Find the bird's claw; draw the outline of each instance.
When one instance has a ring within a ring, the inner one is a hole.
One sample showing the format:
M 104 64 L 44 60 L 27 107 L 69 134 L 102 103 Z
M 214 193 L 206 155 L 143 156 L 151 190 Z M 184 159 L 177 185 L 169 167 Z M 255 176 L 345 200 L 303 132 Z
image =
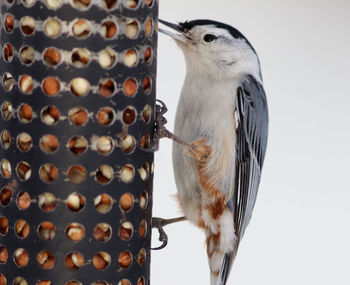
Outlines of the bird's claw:
M 168 110 L 164 102 L 158 99 L 157 98 L 157 103 L 155 107 L 155 122 L 153 130 L 153 137 L 149 148 L 143 149 L 144 151 L 149 152 L 154 152 L 158 150 L 159 148 L 159 143 L 160 139 L 165 137 L 169 137 L 169 131 L 164 127 L 167 123 L 167 119 L 163 116 Z
M 158 99 L 156 99 L 157 102 L 161 104 L 156 104 L 156 112 L 160 114 L 161 116 L 165 114 L 168 110 L 168 108 L 167 108 L 165 103 L 162 101 Z
M 163 242 L 162 243 L 162 245 L 158 247 L 154 248 L 151 249 L 156 250 L 158 250 L 163 248 L 167 245 L 168 241 L 168 237 L 163 228 L 164 226 L 175 223 L 187 220 L 188 219 L 184 216 L 183 216 L 181 217 L 180 217 L 169 219 L 156 218 L 152 218 L 152 228 L 157 228 L 159 233 L 159 241 Z
M 152 248 L 150 249 L 154 250 L 158 250 L 162 249 L 167 246 L 168 241 L 168 237 L 163 228 L 165 225 L 165 220 L 160 218 L 152 218 L 152 228 L 157 228 L 159 233 L 159 241 L 163 244 L 158 247 Z

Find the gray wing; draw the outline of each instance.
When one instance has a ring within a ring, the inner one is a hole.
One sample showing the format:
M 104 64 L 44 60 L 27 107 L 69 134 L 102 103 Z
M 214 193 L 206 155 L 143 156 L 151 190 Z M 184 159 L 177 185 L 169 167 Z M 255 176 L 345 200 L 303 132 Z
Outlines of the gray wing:
M 265 92 L 261 84 L 256 81 L 252 76 L 249 75 L 244 77 L 241 84 L 237 90 L 237 103 L 236 112 L 238 116 L 238 124 L 236 132 L 237 137 L 236 150 L 236 170 L 233 196 L 228 202 L 228 206 L 233 213 L 235 230 L 238 240 L 233 252 L 227 252 L 224 257 L 219 274 L 218 284 L 225 285 L 227 278 L 238 248 L 239 243 L 250 220 L 256 199 L 267 144 L 268 126 L 268 111 Z
M 228 203 L 233 212 L 235 229 L 239 241 L 243 236 L 246 228 L 250 220 L 255 203 L 263 164 L 267 145 L 268 127 L 268 110 L 265 92 L 262 85 L 249 75 L 244 78 L 237 90 L 237 105 L 238 121 L 236 151 L 236 168 L 234 190 L 233 197 Z
M 232 263 L 237 251 L 239 243 L 250 220 L 257 194 L 267 144 L 268 126 L 268 111 L 265 92 L 261 84 L 257 82 L 253 76 L 248 75 L 243 78 L 241 83 L 237 90 L 237 98 L 236 111 L 238 123 L 236 131 L 237 138 L 236 147 L 236 169 L 233 195 L 228 202 L 228 206 L 233 213 L 235 232 L 238 238 L 238 241 L 233 251 L 225 253 L 218 279 L 219 285 L 225 285 L 227 280 Z

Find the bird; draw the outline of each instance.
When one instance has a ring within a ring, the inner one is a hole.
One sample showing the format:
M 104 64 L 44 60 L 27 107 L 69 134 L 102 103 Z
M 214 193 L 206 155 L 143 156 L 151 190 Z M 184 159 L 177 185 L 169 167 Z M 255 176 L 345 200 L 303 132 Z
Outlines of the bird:
M 173 38 L 183 52 L 186 64 L 186 74 L 176 113 L 175 121 L 173 151 L 173 164 L 175 180 L 178 191 L 179 202 L 186 219 L 203 230 L 206 236 L 206 248 L 210 271 L 210 285 L 222 285 L 226 283 L 241 240 L 250 221 L 257 195 L 267 146 L 268 132 L 268 107 L 262 78 L 259 58 L 254 48 L 244 35 L 235 28 L 227 24 L 207 19 L 192 20 L 175 24 L 159 19 L 165 28 L 159 27 L 159 31 Z

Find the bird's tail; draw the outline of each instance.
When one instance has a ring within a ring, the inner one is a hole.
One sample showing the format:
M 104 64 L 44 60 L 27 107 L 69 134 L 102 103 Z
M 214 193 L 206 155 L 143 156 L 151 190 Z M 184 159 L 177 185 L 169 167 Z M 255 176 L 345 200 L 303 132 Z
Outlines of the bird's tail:
M 235 258 L 237 250 L 236 246 L 234 250 L 234 251 L 226 253 L 222 253 L 220 259 L 222 260 L 221 263 L 220 270 L 215 272 L 211 271 L 211 285 L 225 285 L 232 267 L 232 264 Z
M 232 253 L 226 253 L 223 260 L 218 277 L 217 276 L 217 281 L 215 285 L 225 285 L 231 269 L 233 260 L 233 256 Z

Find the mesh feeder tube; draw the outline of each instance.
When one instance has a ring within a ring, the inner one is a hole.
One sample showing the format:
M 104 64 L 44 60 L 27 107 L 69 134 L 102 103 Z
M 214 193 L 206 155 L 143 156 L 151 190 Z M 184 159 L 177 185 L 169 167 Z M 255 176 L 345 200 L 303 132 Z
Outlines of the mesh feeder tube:
M 141 149 L 148 147 L 154 121 L 156 67 L 158 4 L 156 0 L 1 0 L 0 109 L 0 284 L 29 285 L 149 285 L 153 166 L 153 154 Z

